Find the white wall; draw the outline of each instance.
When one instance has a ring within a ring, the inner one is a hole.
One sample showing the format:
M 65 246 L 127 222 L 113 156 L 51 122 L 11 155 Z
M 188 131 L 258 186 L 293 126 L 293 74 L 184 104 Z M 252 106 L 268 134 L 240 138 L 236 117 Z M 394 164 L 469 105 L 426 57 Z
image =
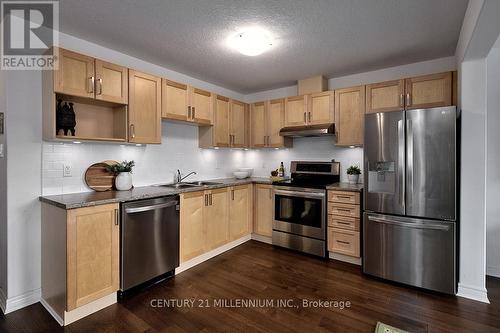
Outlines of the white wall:
M 486 122 L 487 126 L 486 164 L 486 245 L 486 258 L 487 274 L 493 276 L 500 277 L 500 207 L 499 203 L 500 197 L 500 132 L 498 128 L 500 124 L 500 37 L 495 48 L 492 49 L 486 60 L 487 70 L 487 111 Z
M 484 59 L 464 61 L 461 65 L 461 110 L 462 118 L 461 155 L 460 226 L 460 260 L 459 295 L 471 298 L 480 299 L 487 302 L 485 285 L 486 253 L 485 206 L 486 152 L 485 148 L 486 140 L 484 133 L 486 133 L 486 63 Z

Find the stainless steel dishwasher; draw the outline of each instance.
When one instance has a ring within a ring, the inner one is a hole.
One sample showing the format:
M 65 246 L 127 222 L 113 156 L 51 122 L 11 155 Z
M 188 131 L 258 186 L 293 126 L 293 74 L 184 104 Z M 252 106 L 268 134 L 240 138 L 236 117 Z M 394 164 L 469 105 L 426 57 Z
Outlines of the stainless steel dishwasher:
M 121 288 L 122 293 L 138 286 L 145 286 L 174 275 L 175 268 L 179 266 L 179 196 L 174 196 L 129 202 L 122 204 L 121 211 L 122 220 L 121 227 Z

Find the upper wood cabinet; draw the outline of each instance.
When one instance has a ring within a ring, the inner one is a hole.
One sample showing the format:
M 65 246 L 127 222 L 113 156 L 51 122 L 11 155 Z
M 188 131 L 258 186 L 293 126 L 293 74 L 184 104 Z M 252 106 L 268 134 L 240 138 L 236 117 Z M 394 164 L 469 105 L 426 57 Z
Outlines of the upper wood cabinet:
M 290 97 L 286 98 L 285 103 L 285 127 L 294 126 L 302 126 L 307 124 L 307 95 L 298 96 Z
M 250 233 L 251 233 L 252 211 L 253 206 L 252 195 L 252 185 L 242 185 L 240 186 L 235 186 L 230 188 L 229 207 L 229 230 L 230 240 L 236 240 Z
M 402 110 L 404 109 L 404 80 L 393 80 L 395 81 L 390 81 L 366 85 L 366 113 L 371 113 Z
M 280 130 L 284 127 L 285 113 L 285 99 L 276 99 L 266 102 L 258 102 L 251 105 L 250 123 L 251 139 L 251 146 L 256 148 L 267 147 L 272 147 L 276 148 L 285 147 L 291 147 L 293 142 L 291 138 L 283 138 L 280 134 Z
M 204 191 L 184 193 L 180 196 L 180 263 L 191 259 L 204 253 L 205 249 L 205 239 L 204 208 L 207 202 L 205 193 Z
M 239 101 L 235 100 L 230 100 L 230 133 L 231 139 L 230 141 L 231 147 L 241 148 L 249 146 L 247 141 L 248 137 L 247 125 L 248 121 L 248 110 L 247 105 Z
M 213 116 L 212 93 L 190 86 L 165 79 L 162 79 L 162 118 L 167 119 L 192 122 L 201 125 L 211 125 Z
M 272 237 L 273 206 L 273 197 L 272 186 L 268 185 L 260 184 L 256 184 L 255 189 L 254 231 L 257 235 Z
M 117 291 L 119 286 L 119 204 L 114 204 L 68 210 L 67 215 L 67 309 L 69 311 Z
M 452 72 L 447 72 L 436 74 L 405 79 L 406 88 L 405 86 L 406 98 L 406 109 L 429 108 L 453 105 L 452 104 Z
M 94 98 L 103 101 L 121 104 L 128 104 L 128 68 L 103 61 L 87 56 L 63 49 L 59 49 L 58 69 L 54 71 L 54 92 L 71 96 Z
M 335 120 L 337 145 L 344 146 L 358 146 L 363 145 L 363 131 L 365 107 L 365 86 L 359 86 L 343 89 L 335 90 Z
M 129 141 L 136 143 L 161 143 L 161 79 L 155 76 L 139 72 L 134 70 L 129 70 L 129 115 L 128 119 L 129 123 Z
M 229 98 L 223 96 L 217 95 L 214 100 L 214 114 L 213 137 L 213 146 L 220 147 L 229 147 L 231 143 L 230 136 L 229 120 L 230 118 L 230 102 Z
M 327 91 L 308 95 L 309 102 L 308 103 L 307 125 L 312 125 L 332 123 L 334 122 L 334 91 Z
M 405 79 L 372 84 L 366 86 L 366 113 L 370 113 L 392 111 L 407 109 L 426 108 L 449 106 L 453 104 L 453 76 L 452 72 L 442 73 L 422 76 Z

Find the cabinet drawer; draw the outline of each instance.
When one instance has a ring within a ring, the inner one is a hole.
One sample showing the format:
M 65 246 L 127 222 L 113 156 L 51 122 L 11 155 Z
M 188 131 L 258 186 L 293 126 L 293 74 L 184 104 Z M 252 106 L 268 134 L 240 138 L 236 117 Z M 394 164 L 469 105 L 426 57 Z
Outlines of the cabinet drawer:
M 334 215 L 344 216 L 349 217 L 360 218 L 360 207 L 359 205 L 355 205 L 338 203 L 329 203 L 328 206 L 328 213 Z
M 328 251 L 342 254 L 355 257 L 360 257 L 360 232 L 328 227 Z
M 331 202 L 343 203 L 354 204 L 359 204 L 360 202 L 360 193 L 356 192 L 338 191 L 328 191 L 328 201 Z
M 334 215 L 328 215 L 328 226 L 338 228 L 351 230 L 355 231 L 359 231 L 360 221 L 360 219 L 351 217 L 338 216 Z

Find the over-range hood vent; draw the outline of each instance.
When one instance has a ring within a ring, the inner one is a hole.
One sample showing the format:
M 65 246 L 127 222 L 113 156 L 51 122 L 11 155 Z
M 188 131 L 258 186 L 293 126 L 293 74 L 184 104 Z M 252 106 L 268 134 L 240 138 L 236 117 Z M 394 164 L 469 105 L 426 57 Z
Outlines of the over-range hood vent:
M 280 130 L 280 135 L 286 137 L 312 137 L 327 136 L 331 136 L 335 135 L 335 124 L 331 123 L 331 124 L 316 125 L 312 125 L 292 127 L 285 127 Z

